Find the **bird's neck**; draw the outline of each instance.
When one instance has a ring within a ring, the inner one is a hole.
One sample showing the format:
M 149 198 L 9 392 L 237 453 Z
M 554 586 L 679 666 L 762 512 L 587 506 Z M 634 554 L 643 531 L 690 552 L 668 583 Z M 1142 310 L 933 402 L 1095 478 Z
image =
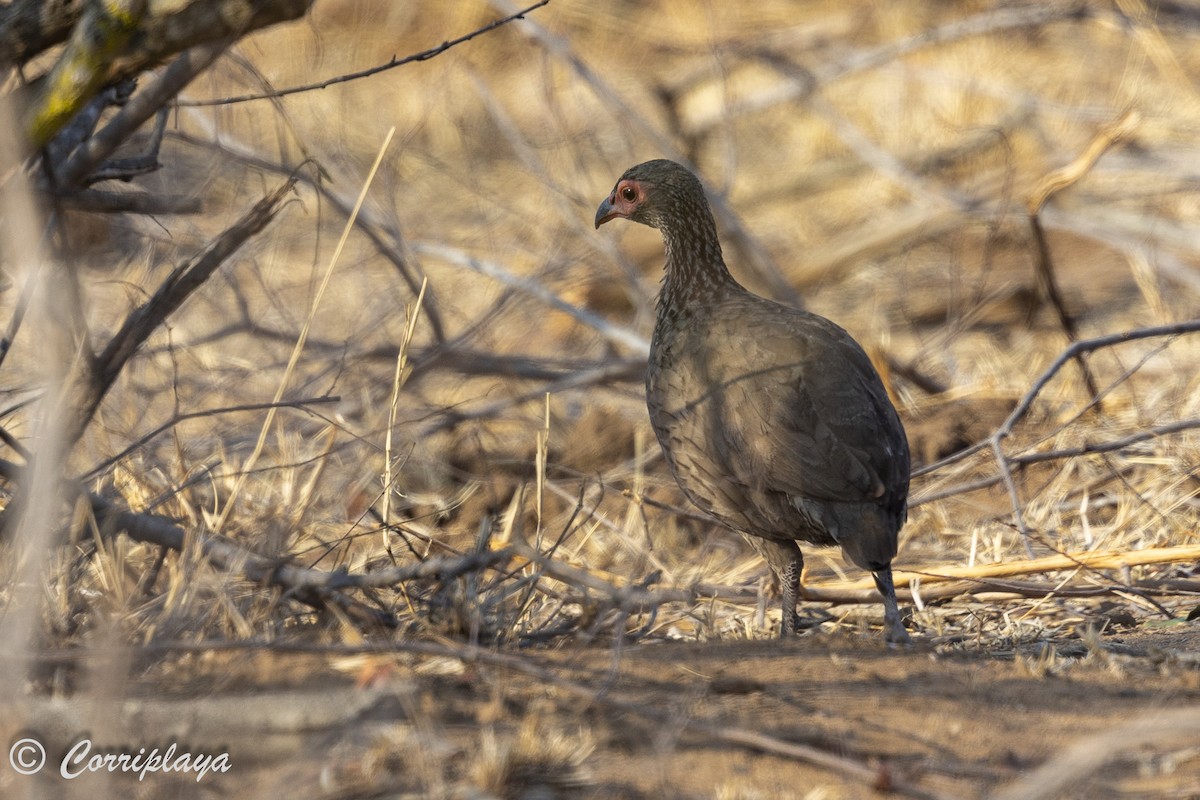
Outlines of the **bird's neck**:
M 660 306 L 682 306 L 716 297 L 732 289 L 740 288 L 726 267 L 714 222 L 708 210 L 704 208 L 704 213 L 691 216 L 684 222 L 661 228 L 667 257 L 660 302 Z

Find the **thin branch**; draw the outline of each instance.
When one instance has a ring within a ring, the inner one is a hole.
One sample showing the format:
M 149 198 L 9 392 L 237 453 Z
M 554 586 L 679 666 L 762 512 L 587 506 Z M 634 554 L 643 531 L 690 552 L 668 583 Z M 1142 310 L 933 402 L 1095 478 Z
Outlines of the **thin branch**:
M 1138 112 L 1127 112 L 1118 120 L 1103 127 L 1080 154 L 1068 164 L 1046 175 L 1032 193 L 1027 203 L 1028 220 L 1034 241 L 1036 254 L 1035 265 L 1039 286 L 1055 311 L 1060 325 L 1070 342 L 1078 341 L 1078 334 L 1075 319 L 1066 306 L 1059 288 L 1049 246 L 1040 218 L 1041 211 L 1053 196 L 1075 184 L 1091 171 L 1102 155 L 1120 141 L 1131 136 L 1140 121 Z M 1076 358 L 1090 397 L 1096 397 L 1098 393 L 1096 381 L 1086 360 L 1079 354 Z
M 632 583 L 620 586 L 609 583 L 585 570 L 545 556 L 524 542 L 514 539 L 511 545 L 512 553 L 537 565 L 546 576 L 585 592 L 598 592 L 607 597 L 622 610 L 639 610 L 669 602 L 679 602 L 690 603 L 696 601 L 695 591 L 680 589 L 665 589 L 654 591 Z
M 95 190 L 85 190 L 77 192 L 55 195 L 54 202 L 62 208 L 97 213 L 129 213 L 155 216 L 170 215 L 187 215 L 201 213 L 204 209 L 203 199 L 192 195 L 160 195 L 139 191 L 115 192 Z
M 1078 447 L 1008 456 L 1006 457 L 1009 462 L 1023 465 L 1058 459 L 1109 452 L 1122 449 L 1136 443 L 1187 430 L 1200 428 L 1200 419 L 1184 419 L 1145 429 L 1123 437 L 1098 443 L 1088 443 Z
M 341 402 L 339 396 L 323 396 L 276 402 L 253 403 L 213 408 L 177 414 L 143 435 L 116 454 L 104 460 L 82 475 L 79 480 L 85 480 L 95 477 L 168 430 L 189 420 L 216 416 L 233 413 L 265 410 L 271 408 L 292 408 L 303 409 L 314 405 Z
M 1136 329 L 1118 333 L 1105 335 L 1076 342 L 1065 349 L 1032 385 L 994 435 L 998 438 L 1004 438 L 1010 435 L 1015 424 L 1026 414 L 1041 391 L 1065 364 L 1073 359 L 1079 354 L 1133 341 L 1150 338 L 1200 332 L 1200 319 Z
M 387 63 L 356 72 L 345 74 L 319 82 L 295 86 L 264 93 L 251 94 L 207 100 L 180 101 L 179 106 L 197 107 L 235 104 L 259 100 L 280 98 L 288 95 L 325 89 L 331 86 L 368 77 L 411 63 L 429 60 L 460 44 L 467 42 L 515 20 L 522 19 L 529 13 L 548 4 L 551 0 L 540 1 L 460 37 L 446 41 L 435 47 L 401 58 L 394 57 Z
M 569 374 L 547 385 L 511 397 L 485 403 L 469 411 L 461 411 L 456 408 L 447 408 L 436 421 L 422 429 L 416 438 L 420 439 L 443 430 L 452 429 L 463 422 L 484 419 L 496 416 L 511 408 L 543 397 L 547 392 L 552 393 L 595 386 L 607 386 L 616 381 L 629 382 L 644 372 L 644 361 L 630 360 L 611 363 Z
M 261 200 L 237 222 L 216 237 L 199 256 L 176 267 L 147 302 L 132 312 L 96 359 L 92 379 L 91 393 L 69 432 L 73 442 L 81 435 L 123 367 L 155 330 L 222 264 L 249 239 L 263 229 L 277 214 L 284 199 L 291 191 L 296 178 L 290 178 Z
M 1008 461 L 1003 451 L 1000 438 L 995 435 L 989 440 L 1000 471 L 1000 476 L 1009 496 L 1015 523 L 1022 540 L 1023 545 L 1027 558 L 1033 559 L 1034 555 L 1029 531 L 1024 520 L 1021 498 L 1015 484 Z
M 80 146 L 57 176 L 59 189 L 76 188 L 83 185 L 89 173 L 108 157 L 135 131 L 168 103 L 201 72 L 214 62 L 231 43 L 231 38 L 198 46 L 179 55 L 149 86 L 134 94 L 122 109 L 100 130 Z
M 592 328 L 613 343 L 621 345 L 640 355 L 649 353 L 649 341 L 640 335 L 626 328 L 618 326 L 591 311 L 574 305 L 562 299 L 547 288 L 544 283 L 531 278 L 515 275 L 501 264 L 474 256 L 458 248 L 435 242 L 410 242 L 410 247 L 414 253 L 434 257 L 451 264 L 469 269 L 477 273 L 494 279 L 508 287 L 515 288 L 549 306 L 567 314 L 577 321 Z
M 405 240 L 395 218 L 385 219 L 369 206 L 364 206 L 354 219 L 355 228 L 366 235 L 380 254 L 390 261 L 415 298 L 420 289 L 421 280 L 413 271 L 404 252 Z M 297 168 L 264 159 L 246 145 L 239 143 L 226 131 L 220 133 L 220 142 L 202 139 L 179 131 L 172 131 L 169 135 L 174 139 L 253 168 L 282 175 L 297 175 Z M 310 178 L 298 172 L 300 181 L 314 190 L 331 203 L 344 217 L 350 217 L 355 201 L 353 197 L 332 191 L 325 181 Z M 434 339 L 440 343 L 447 339 L 434 287 L 427 289 L 422 315 L 428 323 Z M 192 112 L 192 121 L 204 124 L 198 112 Z
M 1054 310 L 1058 321 L 1068 341 L 1073 342 L 1078 341 L 1078 327 L 1074 318 L 1067 308 L 1059 288 L 1053 261 L 1041 221 L 1037 211 L 1029 213 L 1028 221 L 1033 239 L 1036 256 L 1034 260 L 1037 283 L 1045 298 Z M 1098 393 L 1097 383 L 1087 362 L 1080 354 L 1075 359 L 1079 367 L 1088 397 L 1095 397 Z
M 303 353 L 304 347 L 321 302 L 330 284 L 335 267 L 339 261 L 355 219 L 366 198 L 367 194 L 395 132 L 393 126 L 385 136 L 377 155 L 360 189 L 357 201 L 335 247 L 315 294 L 310 302 L 307 316 L 294 345 L 273 399 L 276 403 L 281 400 Z M 214 525 L 216 531 L 221 532 L 239 498 L 247 473 L 240 473 Z M 265 448 L 267 436 L 275 417 L 275 409 L 269 409 L 254 446 L 245 466 L 247 470 L 253 467 Z
M 1200 319 L 1186 322 L 1131 331 L 1123 333 L 1108 335 L 1075 343 L 1055 361 L 1016 405 L 1011 415 L 993 435 L 1007 436 L 1020 418 L 1026 413 L 1039 392 L 1062 366 L 1072 358 L 1071 352 L 1076 346 L 1092 350 L 1142 338 L 1173 335 L 1200 331 Z M 916 478 L 941 470 L 991 447 L 992 435 L 933 463 L 914 470 L 911 477 Z M 1097 453 L 1176 431 L 1170 427 L 1179 422 L 1162 427 L 1169 429 L 1149 429 L 1158 432 L 1145 435 L 1134 433 L 1129 441 L 1115 447 L 1095 445 Z M 1035 454 L 1009 457 L 1012 461 L 1023 463 L 1081 454 L 1060 450 L 1057 455 L 1040 457 Z M 973 483 L 964 491 L 993 485 L 1000 481 L 998 477 Z M 1185 424 L 1178 431 L 1192 427 Z M 920 501 L 928 502 L 932 497 Z M 1112 385 L 1105 391 L 1111 391 Z

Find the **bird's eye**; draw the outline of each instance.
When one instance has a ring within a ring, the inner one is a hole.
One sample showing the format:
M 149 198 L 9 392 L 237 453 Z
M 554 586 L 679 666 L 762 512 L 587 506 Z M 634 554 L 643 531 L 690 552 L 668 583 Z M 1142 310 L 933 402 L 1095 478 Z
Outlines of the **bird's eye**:
M 621 190 L 621 197 L 628 202 L 633 202 L 637 196 L 636 190 L 628 185 Z

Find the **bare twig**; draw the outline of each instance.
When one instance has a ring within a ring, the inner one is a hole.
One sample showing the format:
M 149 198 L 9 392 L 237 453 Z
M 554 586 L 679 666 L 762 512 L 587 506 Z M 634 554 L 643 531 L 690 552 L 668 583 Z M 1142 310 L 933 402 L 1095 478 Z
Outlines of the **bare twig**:
M 361 207 L 395 132 L 394 127 L 389 130 L 361 187 L 358 198 L 331 257 L 320 284 L 310 304 L 307 318 L 294 345 L 273 399 L 276 403 L 280 401 L 303 352 L 307 338 L 318 309 L 332 278 L 333 273 L 342 253 L 358 212 Z M 243 471 L 239 475 L 214 525 L 215 531 L 220 532 L 237 502 L 246 478 L 263 451 L 267 436 L 275 417 L 275 408 L 270 408 L 267 413 L 253 450 L 247 460 Z
M 1024 417 L 1041 391 L 1065 364 L 1079 354 L 1142 339 L 1177 335 L 1200 332 L 1200 319 L 1183 322 L 1137 329 L 1078 341 L 1066 348 L 1031 386 L 996 432 L 995 437 L 1004 438 L 1010 435 L 1015 424 Z
M 1132 135 L 1141 122 L 1141 115 L 1135 111 L 1128 111 L 1117 120 L 1101 128 L 1079 155 L 1068 164 L 1046 175 L 1033 191 L 1027 203 L 1029 214 L 1035 217 L 1053 196 L 1075 184 L 1087 174 L 1111 147 Z
M 353 217 L 355 227 L 369 239 L 381 255 L 392 264 L 415 298 L 419 292 L 422 281 L 408 263 L 403 235 L 395 219 L 386 219 L 378 212 L 368 206 L 359 209 L 357 216 Z M 179 131 L 174 131 L 169 134 L 177 140 L 252 168 L 283 175 L 297 174 L 296 169 L 261 157 L 247 145 L 237 142 L 227 130 L 220 133 L 220 142 L 201 139 Z M 350 218 L 355 207 L 355 198 L 332 190 L 325 181 L 313 179 L 299 172 L 299 179 L 331 203 L 345 217 Z M 429 287 L 423 305 L 423 317 L 428 323 L 434 339 L 438 342 L 445 342 L 447 338 L 434 287 Z M 196 112 L 192 112 L 192 121 L 204 126 L 207 122 Z
M 608 385 L 616 381 L 636 380 L 644 371 L 644 362 L 640 360 L 626 360 L 581 370 L 564 376 L 542 387 L 506 398 L 485 403 L 468 411 L 462 411 L 455 408 L 446 409 L 440 418 L 428 424 L 418 435 L 418 439 L 443 430 L 451 429 L 464 422 L 494 417 L 509 409 L 542 397 L 548 392 L 554 393 L 566 390 Z
M 324 89 L 331 86 L 364 78 L 411 63 L 429 60 L 459 45 L 516 20 L 523 19 L 525 15 L 548 4 L 551 0 L 538 0 L 540 1 L 462 36 L 446 41 L 435 47 L 401 58 L 393 57 L 389 62 L 356 72 L 344 74 L 318 82 L 285 88 L 265 93 L 250 94 L 209 100 L 182 101 L 179 105 L 196 107 L 203 106 L 228 105 L 259 100 L 277 98 L 294 94 Z
M 250 238 L 262 230 L 276 215 L 284 199 L 292 190 L 296 179 L 289 179 L 260 201 L 236 223 L 216 237 L 199 256 L 176 267 L 147 302 L 131 313 L 95 360 L 90 396 L 69 429 L 70 441 L 75 441 L 81 435 L 121 370 L 146 340 L 221 264 Z
M 186 215 L 200 213 L 205 208 L 201 197 L 186 195 L 159 195 L 138 191 L 112 192 L 96 190 L 85 190 L 77 192 L 55 195 L 55 202 L 64 208 L 97 213 L 130 213 L 156 216 L 169 215 Z
M 640 355 L 650 352 L 648 340 L 629 329 L 617 326 L 597 314 L 567 302 L 546 288 L 544 284 L 533 279 L 515 275 L 502 265 L 486 259 L 476 257 L 458 248 L 435 242 L 410 242 L 410 247 L 414 253 L 434 257 L 452 264 L 470 269 L 521 291 L 555 309 L 566 313 L 581 323 L 592 328 L 614 343 L 619 344 Z
M 1034 559 L 1034 554 L 1028 528 L 1025 523 L 1022 502 L 1011 471 L 1009 462 L 1006 458 L 1002 448 L 1001 440 L 995 436 L 989 440 L 1000 471 L 1000 477 L 1009 496 L 1015 523 L 1021 536 L 1022 542 L 1027 558 Z
M 272 403 L 252 403 L 206 409 L 190 412 L 179 413 L 141 436 L 122 450 L 93 467 L 80 478 L 84 480 L 97 476 L 135 451 L 139 449 L 164 432 L 188 420 L 241 412 L 265 410 L 271 408 L 305 408 L 309 406 L 339 402 L 341 398 L 337 396 L 325 396 L 283 401 Z
M 1054 310 L 1059 323 L 1068 341 L 1073 342 L 1078 340 L 1078 327 L 1073 316 L 1066 307 L 1059 288 L 1048 243 L 1037 211 L 1033 211 L 1027 216 L 1034 242 L 1036 256 L 1034 260 L 1037 282 L 1046 299 Z M 1098 393 L 1096 381 L 1086 360 L 1080 354 L 1076 359 L 1089 397 L 1095 397 Z
M 1078 182 L 1092 169 L 1103 154 L 1118 142 L 1131 135 L 1141 120 L 1137 112 L 1127 112 L 1117 121 L 1101 129 L 1081 154 L 1065 166 L 1047 175 L 1032 192 L 1027 204 L 1029 222 L 1034 241 L 1036 254 L 1035 265 L 1039 285 L 1055 311 L 1060 324 L 1069 341 L 1073 342 L 1078 339 L 1076 321 L 1066 306 L 1059 288 L 1048 243 L 1040 219 L 1041 211 L 1054 195 Z M 1081 353 L 1075 357 L 1090 397 L 1098 395 L 1096 380 Z
M 1200 331 L 1200 320 L 1150 327 L 1078 341 L 1066 348 L 1032 385 L 1001 425 L 985 441 L 914 473 L 922 476 L 964 459 L 986 448 L 991 449 L 996 458 L 1001 475 L 994 479 L 983 479 L 962 487 L 963 491 L 989 487 L 1003 481 L 1010 497 L 1015 521 L 1021 534 L 1027 555 L 1033 557 L 1028 530 L 1024 523 L 1021 501 L 1009 465 L 1033 463 L 1095 452 L 1107 452 L 1158 436 L 1194 428 L 1199 424 L 1192 420 L 1182 420 L 1162 425 L 1108 442 L 1040 454 L 1034 453 L 1009 456 L 1003 452 L 1002 443 L 1012 432 L 1015 425 L 1026 415 L 1039 394 L 1065 364 L 1083 353 L 1132 341 L 1148 338 L 1178 335 Z M 918 502 L 926 502 L 935 498 L 929 497 Z
M 1148 428 L 1123 437 L 1106 441 L 1085 444 L 1078 447 L 1006 456 L 1009 462 L 1023 465 L 1084 455 L 1108 452 L 1123 449 L 1133 444 L 1182 431 L 1200 428 L 1200 419 L 1186 419 Z
M 89 173 L 108 157 L 135 131 L 173 98 L 228 47 L 232 40 L 225 39 L 199 46 L 182 54 L 148 86 L 136 93 L 116 115 L 100 130 L 80 146 L 56 176 L 59 189 L 77 188 L 84 183 Z
M 546 557 L 524 542 L 514 539 L 511 544 L 512 553 L 533 563 L 547 576 L 585 592 L 597 592 L 611 600 L 615 605 L 624 610 L 639 610 L 656 606 L 669 602 L 695 602 L 696 596 L 693 591 L 681 589 L 650 590 L 635 584 L 617 586 L 597 577 L 586 570 Z

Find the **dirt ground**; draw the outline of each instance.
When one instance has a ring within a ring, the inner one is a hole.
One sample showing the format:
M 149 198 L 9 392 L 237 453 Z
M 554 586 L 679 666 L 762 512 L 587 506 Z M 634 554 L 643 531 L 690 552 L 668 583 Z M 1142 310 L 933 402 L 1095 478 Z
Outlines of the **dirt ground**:
M 126 687 L 129 698 L 113 708 L 129 725 L 127 735 L 148 743 L 152 729 L 199 752 L 227 752 L 231 768 L 196 779 L 152 772 L 140 782 L 124 775 L 87 774 L 65 786 L 69 797 L 132 791 L 138 797 L 281 797 L 303 785 L 305 797 L 859 798 L 888 796 L 953 798 L 1200 797 L 1200 632 L 1195 622 L 1002 649 L 992 643 L 916 641 L 911 650 L 891 651 L 870 635 L 813 633 L 793 640 L 600 646 L 517 653 L 425 642 L 396 645 L 396 651 L 294 646 L 278 650 L 249 649 L 140 657 L 146 676 Z M 51 709 L 27 732 L 50 743 L 52 764 L 71 737 L 70 725 Z M 10 774 L 0 785 L 7 797 L 34 786 L 63 791 L 58 774 L 28 779 Z

